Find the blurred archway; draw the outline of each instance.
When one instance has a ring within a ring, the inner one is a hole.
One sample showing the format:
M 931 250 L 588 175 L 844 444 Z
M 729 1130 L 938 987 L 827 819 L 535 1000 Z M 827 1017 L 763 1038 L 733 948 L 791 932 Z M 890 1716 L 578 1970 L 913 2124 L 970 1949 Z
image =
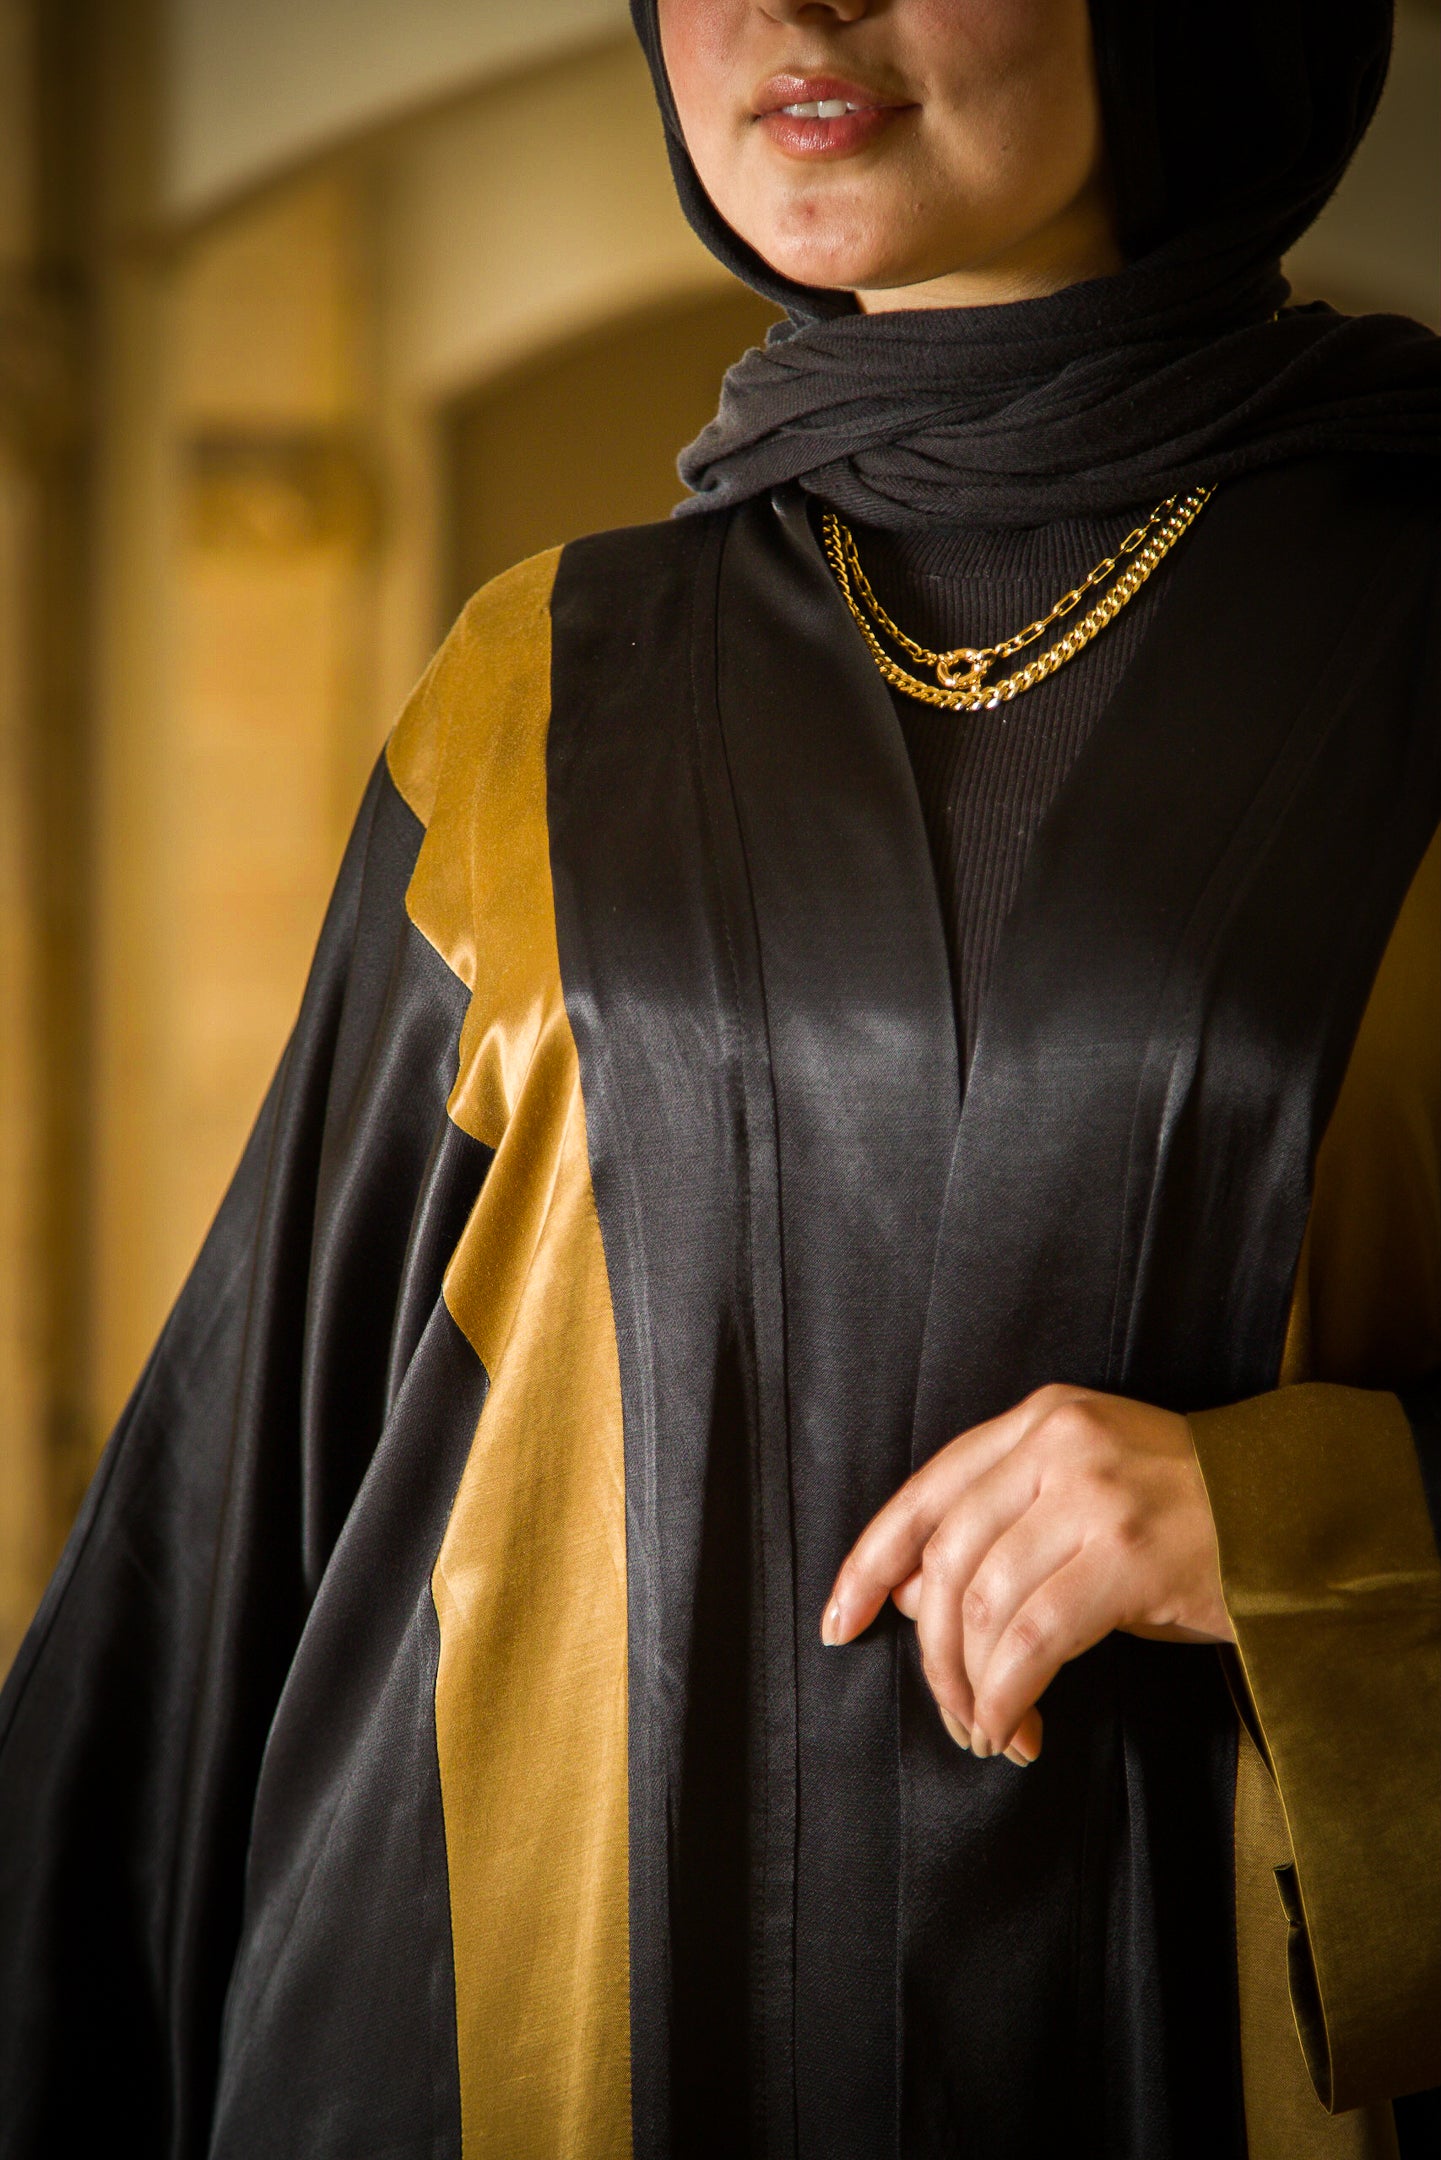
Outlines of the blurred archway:
M 723 291 L 647 307 L 543 354 L 457 400 L 447 417 L 443 461 L 447 502 L 446 611 L 451 615 L 477 587 L 515 561 L 583 533 L 663 518 L 683 492 L 675 472 L 675 452 L 698 432 L 714 411 L 717 388 L 727 366 L 749 345 L 761 342 L 777 311 L 746 291 Z
M 362 125 L 296 156 L 311 111 L 292 84 L 285 141 L 267 147 L 262 79 L 217 168 L 202 128 L 188 136 L 199 191 L 166 192 L 162 85 L 174 56 L 153 0 L 92 0 L 107 37 L 58 33 L 44 0 L 0 0 L 0 107 L 15 123 L 0 141 L 0 537 L 0 1383 L 0 1668 L 23 1628 L 95 1460 L 215 1209 L 284 1041 L 367 768 L 446 622 L 475 583 L 533 549 L 594 527 L 666 513 L 679 491 L 673 460 L 713 409 L 722 373 L 771 318 L 702 251 L 677 210 L 646 70 L 613 0 L 581 0 L 519 41 L 507 9 L 486 12 L 458 57 L 432 36 L 425 104 L 385 105 L 384 50 L 407 33 L 402 15 L 370 7 Z M 229 15 L 195 3 L 185 20 L 228 38 Z M 334 129 L 317 83 L 314 133 Z M 261 10 L 278 37 L 297 10 Z

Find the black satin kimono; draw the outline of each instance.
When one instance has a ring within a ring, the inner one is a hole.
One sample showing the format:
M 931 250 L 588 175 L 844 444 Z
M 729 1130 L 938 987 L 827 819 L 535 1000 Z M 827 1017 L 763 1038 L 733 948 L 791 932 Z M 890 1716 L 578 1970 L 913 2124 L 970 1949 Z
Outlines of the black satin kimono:
M 798 497 L 587 540 L 519 567 L 475 599 L 415 695 L 366 794 L 294 1035 L 230 1193 L 105 1460 L 0 1707 L 0 2153 L 18 2160 L 114 2146 L 182 2160 L 719 2155 L 1223 2160 L 1246 2151 L 1234 1849 L 1240 1705 L 1266 1749 L 1265 1656 L 1252 1704 L 1216 1653 L 1114 1637 L 1064 1670 L 1045 1698 L 1046 1749 L 1030 1771 L 956 1751 L 921 1681 L 911 1626 L 889 1613 L 853 1649 L 823 1650 L 817 1624 L 838 1561 L 874 1509 L 949 1435 L 1060 1378 L 1203 1414 L 1275 1395 L 1322 1138 L 1392 929 L 1441 817 L 1441 523 L 1390 471 L 1317 462 L 1229 484 L 1173 559 L 1152 630 L 1041 831 L 996 963 L 962 1100 L 945 938 L 897 716 L 829 578 Z M 1340 1904 L 1281 1735 L 1274 1765 L 1295 1834 L 1293 1984 L 1323 2098 L 1362 2111 L 1441 2077 L 1430 1826 L 1370 1885 L 1400 1994 L 1374 2017 L 1327 1947 Z M 1371 1667 L 1441 1701 L 1441 1579 L 1409 1425 L 1384 1394 L 1405 1564 L 1367 1609 Z M 1344 1804 L 1368 1838 L 1364 1778 Z

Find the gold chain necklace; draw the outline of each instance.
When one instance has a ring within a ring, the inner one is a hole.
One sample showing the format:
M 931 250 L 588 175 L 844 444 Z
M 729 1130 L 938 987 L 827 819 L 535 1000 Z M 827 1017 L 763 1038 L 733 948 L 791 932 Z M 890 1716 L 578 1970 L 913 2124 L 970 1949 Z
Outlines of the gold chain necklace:
M 1044 616 L 994 646 L 935 652 L 910 639 L 893 621 L 876 596 L 861 565 L 854 536 L 832 510 L 823 514 L 823 539 L 827 555 L 845 601 L 884 679 L 924 703 L 950 710 L 992 710 L 1041 682 L 1078 654 L 1122 610 L 1198 516 L 1214 491 L 1202 485 L 1184 496 L 1167 498 L 1122 542 L 1116 553 L 1103 559 Z M 1040 655 L 996 682 L 984 681 L 992 665 L 1032 645 L 1055 623 L 1069 614 L 1127 557 L 1134 558 L 1087 613 Z M 908 672 L 886 651 L 872 622 L 912 659 L 936 672 L 937 684 L 928 683 Z

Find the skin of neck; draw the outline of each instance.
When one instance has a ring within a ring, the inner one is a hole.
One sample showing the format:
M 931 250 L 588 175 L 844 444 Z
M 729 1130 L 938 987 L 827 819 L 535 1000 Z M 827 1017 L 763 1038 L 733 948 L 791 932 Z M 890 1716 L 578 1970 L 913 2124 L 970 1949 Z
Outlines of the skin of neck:
M 1125 260 L 1118 238 L 1116 218 L 1104 172 L 1092 179 L 1081 195 L 1041 229 L 987 260 L 973 261 L 939 276 L 893 286 L 854 289 L 861 313 L 874 314 L 910 310 L 988 307 L 1044 297 L 1073 285 L 1120 272 Z

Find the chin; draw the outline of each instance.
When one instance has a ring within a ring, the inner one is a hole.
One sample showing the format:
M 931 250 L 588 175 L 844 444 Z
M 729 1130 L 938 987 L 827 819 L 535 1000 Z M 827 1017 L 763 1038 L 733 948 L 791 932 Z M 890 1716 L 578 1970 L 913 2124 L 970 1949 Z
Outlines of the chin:
M 749 220 L 751 243 L 773 269 L 799 284 L 835 291 L 875 290 L 902 287 L 935 274 L 921 258 L 911 233 L 909 246 L 897 246 L 898 237 L 907 234 L 908 204 L 899 201 L 892 210 L 874 200 L 846 202 L 820 189 L 766 205 L 772 214 Z
M 841 292 L 911 283 L 918 274 L 889 255 L 879 253 L 854 233 L 842 231 L 823 234 L 812 231 L 801 236 L 772 234 L 765 244 L 752 243 L 770 267 L 798 284 Z
M 794 283 L 813 289 L 853 293 L 859 290 L 874 289 L 875 279 L 863 269 L 836 268 L 829 259 L 822 260 L 778 251 L 764 257 L 770 267 Z
M 856 174 L 777 172 L 772 159 L 770 171 L 750 171 L 727 200 L 715 193 L 716 208 L 770 266 L 799 285 L 816 285 L 827 292 L 856 292 L 856 287 L 903 274 L 896 245 L 897 220 L 886 214 L 891 190 L 856 186 Z

